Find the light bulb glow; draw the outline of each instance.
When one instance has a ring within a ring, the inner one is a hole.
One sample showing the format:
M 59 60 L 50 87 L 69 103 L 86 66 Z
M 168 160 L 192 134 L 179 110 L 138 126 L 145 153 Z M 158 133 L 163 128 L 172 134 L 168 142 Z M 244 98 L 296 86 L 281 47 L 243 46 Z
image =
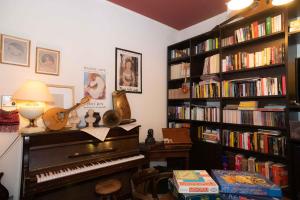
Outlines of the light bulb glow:
M 294 1 L 295 0 L 272 0 L 272 4 L 275 6 L 278 6 L 290 3 Z
M 251 5 L 254 1 L 255 0 L 230 0 L 227 4 L 229 10 L 240 10 L 245 8 Z

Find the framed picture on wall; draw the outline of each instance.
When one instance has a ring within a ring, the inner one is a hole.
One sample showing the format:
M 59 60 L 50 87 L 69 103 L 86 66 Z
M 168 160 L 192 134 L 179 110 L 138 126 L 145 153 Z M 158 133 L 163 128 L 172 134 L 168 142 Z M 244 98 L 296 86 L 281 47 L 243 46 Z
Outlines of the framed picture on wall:
M 1 37 L 1 63 L 29 67 L 30 63 L 30 40 L 19 38 L 12 36 L 2 34 Z
M 59 75 L 60 53 L 61 52 L 54 50 L 49 49 L 38 47 L 37 47 L 36 50 L 36 73 L 54 75 Z
M 67 109 L 75 105 L 75 101 L 74 86 L 59 85 L 53 84 L 47 84 L 50 94 L 53 96 L 54 100 L 53 104 L 51 106 L 59 107 Z
M 115 90 L 119 91 L 121 90 L 125 90 L 126 92 L 133 93 L 142 93 L 142 55 L 143 54 L 123 49 L 117 48 L 116 47 L 115 58 L 115 67 L 116 65 L 115 74 Z

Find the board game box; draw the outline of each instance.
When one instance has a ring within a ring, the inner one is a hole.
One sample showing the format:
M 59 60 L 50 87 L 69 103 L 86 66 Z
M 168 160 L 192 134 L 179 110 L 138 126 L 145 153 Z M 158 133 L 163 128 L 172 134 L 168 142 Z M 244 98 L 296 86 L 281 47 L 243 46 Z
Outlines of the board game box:
M 222 170 L 212 170 L 212 175 L 216 181 L 219 185 L 221 194 L 222 193 L 244 194 L 261 196 L 278 197 L 278 198 L 282 197 L 282 193 L 281 188 L 277 186 L 273 183 L 261 175 L 256 173 L 246 172 L 242 171 Z
M 174 178 L 174 183 L 179 193 L 194 193 L 211 194 L 215 194 L 219 193 L 219 188 L 217 184 L 216 183 L 205 170 L 174 170 L 173 173 L 174 175 L 173 180 Z
M 170 178 L 168 181 L 168 188 L 169 190 L 172 194 L 177 200 L 221 200 L 219 194 L 205 194 L 187 193 L 179 193 L 174 183 L 174 179 Z

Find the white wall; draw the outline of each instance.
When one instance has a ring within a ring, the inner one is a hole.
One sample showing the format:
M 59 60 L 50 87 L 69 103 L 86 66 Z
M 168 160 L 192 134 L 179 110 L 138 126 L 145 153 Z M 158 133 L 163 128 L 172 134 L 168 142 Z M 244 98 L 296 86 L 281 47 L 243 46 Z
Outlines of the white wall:
M 30 68 L 10 65 L 0 64 L 0 95 L 11 95 L 26 79 L 37 79 L 52 84 L 71 85 L 75 86 L 76 102 L 83 97 L 83 66 L 105 68 L 107 72 L 107 84 L 109 103 L 108 108 L 99 110 L 102 115 L 106 109 L 111 109 L 111 93 L 114 89 L 115 65 L 115 47 L 122 48 L 142 53 L 143 57 L 142 72 L 143 94 L 127 94 L 132 112 L 132 117 L 137 119 L 142 126 L 140 140 L 144 141 L 148 129 L 153 127 L 156 139 L 161 140 L 161 128 L 166 126 L 166 47 L 175 42 L 176 30 L 161 24 L 155 21 L 137 14 L 104 0 L 91 0 L 85 1 L 77 0 L 0 0 L 0 33 L 11 35 L 31 40 L 31 57 Z M 61 67 L 59 76 L 35 74 L 35 50 L 36 46 L 53 49 L 61 51 Z

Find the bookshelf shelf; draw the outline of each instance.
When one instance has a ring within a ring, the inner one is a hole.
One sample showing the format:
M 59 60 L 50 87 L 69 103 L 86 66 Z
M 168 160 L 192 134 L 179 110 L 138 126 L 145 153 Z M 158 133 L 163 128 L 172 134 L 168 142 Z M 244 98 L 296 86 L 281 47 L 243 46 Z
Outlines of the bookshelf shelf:
M 168 119 L 168 122 L 173 122 L 186 123 L 190 122 L 190 120 L 188 119 Z
M 173 64 L 181 62 L 186 62 L 190 60 L 190 57 L 188 56 L 184 56 L 186 57 L 183 57 L 171 59 L 167 62 L 170 64 Z
M 219 53 L 219 49 L 212 49 L 214 50 L 207 51 L 200 53 L 192 55 L 192 58 L 206 57 L 209 56 Z
M 279 127 L 265 126 L 261 126 L 246 124 L 239 124 L 227 123 L 223 123 L 221 124 L 225 127 L 235 128 L 233 127 L 242 128 L 249 128 L 249 130 L 265 129 L 268 130 L 277 130 L 286 131 L 286 128 L 284 127 Z
M 260 100 L 267 99 L 265 100 L 276 99 L 286 99 L 286 96 L 284 95 L 271 95 L 267 96 L 257 96 L 241 97 L 222 97 L 222 100 L 228 101 L 231 100 L 229 101 L 234 100 L 238 101 L 251 100 Z
M 177 79 L 172 79 L 168 80 L 168 82 L 172 83 L 175 82 L 173 83 L 178 82 L 184 82 L 185 78 L 181 78 Z M 190 78 L 191 77 L 187 77 L 187 82 Z
M 222 123 L 218 122 L 205 121 L 195 120 L 189 120 L 193 123 L 202 124 L 215 125 L 219 125 Z
M 187 102 L 191 100 L 188 98 L 183 98 L 181 99 L 168 99 L 168 101 L 173 102 L 179 101 L 183 101 Z
M 193 102 L 202 101 L 219 101 L 222 99 L 220 98 L 193 98 L 191 99 Z
M 263 36 L 249 40 L 242 42 L 241 42 L 231 45 L 221 47 L 222 50 L 227 50 L 235 48 L 240 47 L 247 45 L 251 45 L 256 43 L 263 42 L 261 41 L 266 42 L 268 40 L 270 40 L 275 39 L 280 37 L 284 37 L 284 35 L 285 31 L 281 31 L 279 32 L 278 32 Z
M 270 65 L 262 66 L 259 67 L 251 68 L 240 70 L 235 70 L 223 72 L 220 73 L 224 76 L 224 75 L 233 74 L 238 74 L 250 72 L 255 71 L 267 70 L 271 70 L 275 68 L 284 67 L 285 67 L 285 64 L 274 64 Z
M 291 31 L 288 35 L 290 41 L 291 40 L 297 43 L 300 43 L 300 30 L 292 32 Z
M 270 154 L 264 153 L 248 150 L 243 149 L 234 147 L 230 147 L 228 146 L 222 145 L 222 149 L 223 148 L 228 151 L 232 151 L 238 153 L 246 154 L 247 156 L 264 157 L 272 158 L 272 160 L 278 160 L 276 161 L 286 162 L 287 160 L 287 158 L 279 155 Z

